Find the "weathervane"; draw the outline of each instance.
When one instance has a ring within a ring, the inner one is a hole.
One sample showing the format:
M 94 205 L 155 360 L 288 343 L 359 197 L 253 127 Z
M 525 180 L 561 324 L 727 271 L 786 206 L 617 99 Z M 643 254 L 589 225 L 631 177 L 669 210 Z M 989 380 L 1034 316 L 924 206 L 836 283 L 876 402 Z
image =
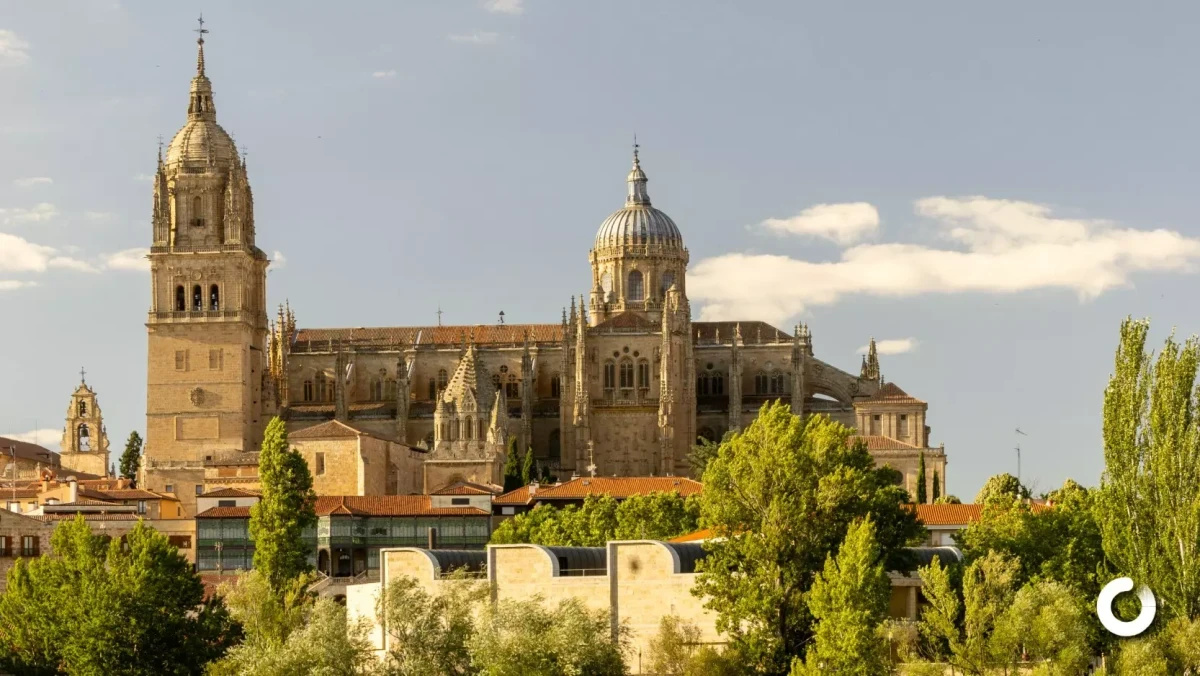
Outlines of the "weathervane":
M 203 44 L 204 42 L 204 35 L 210 32 L 203 27 L 205 22 L 201 13 L 198 19 L 199 28 L 193 30 L 199 34 L 198 43 Z
M 85 369 L 81 366 L 80 376 L 81 374 L 81 382 L 82 384 L 86 384 L 86 373 Z

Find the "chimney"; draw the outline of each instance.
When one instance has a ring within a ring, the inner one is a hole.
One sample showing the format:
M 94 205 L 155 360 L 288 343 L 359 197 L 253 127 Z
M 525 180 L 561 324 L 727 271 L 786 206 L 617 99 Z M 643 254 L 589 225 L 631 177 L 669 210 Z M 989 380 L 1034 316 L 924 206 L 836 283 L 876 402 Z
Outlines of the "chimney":
M 41 488 L 42 492 L 49 491 L 50 487 L 49 486 L 49 480 L 48 476 L 44 475 L 43 474 L 41 482 Z
M 69 480 L 69 502 L 73 503 L 77 502 L 78 498 L 78 485 L 77 481 L 73 476 Z
M 537 481 L 532 481 L 528 487 L 528 493 L 530 497 L 535 496 L 540 486 Z
M 428 540 L 427 545 L 427 549 L 432 550 L 437 549 L 437 529 L 432 527 L 427 530 Z

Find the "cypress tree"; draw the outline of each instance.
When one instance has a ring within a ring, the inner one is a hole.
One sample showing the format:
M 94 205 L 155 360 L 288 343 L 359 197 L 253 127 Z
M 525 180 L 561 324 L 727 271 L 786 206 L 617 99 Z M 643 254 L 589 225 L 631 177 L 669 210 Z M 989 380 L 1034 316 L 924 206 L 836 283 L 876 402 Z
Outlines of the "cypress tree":
M 923 451 L 919 457 L 919 466 L 917 478 L 916 495 L 916 504 L 925 504 L 927 500 L 926 471 L 926 466 Z
M 135 431 L 132 431 L 128 438 L 125 449 L 120 459 L 120 476 L 136 481 L 137 472 L 140 464 L 143 442 L 139 434 Z
M 308 571 L 308 557 L 313 545 L 303 537 L 303 530 L 316 524 L 312 476 L 304 459 L 297 451 L 289 448 L 286 429 L 282 420 L 275 416 L 266 428 L 259 458 L 260 500 L 251 507 L 249 531 L 255 546 L 253 565 L 268 581 L 273 590 L 282 591 L 288 583 Z
M 510 440 L 508 447 L 508 451 L 504 469 L 504 482 L 503 486 L 506 493 L 507 492 L 518 489 L 523 485 L 522 480 L 520 457 L 517 450 L 515 437 Z
M 521 469 L 521 477 L 523 485 L 527 485 L 538 478 L 536 471 L 536 465 L 531 448 L 525 452 Z
M 932 475 L 932 488 L 931 503 L 937 503 L 941 495 L 939 472 L 935 469 Z

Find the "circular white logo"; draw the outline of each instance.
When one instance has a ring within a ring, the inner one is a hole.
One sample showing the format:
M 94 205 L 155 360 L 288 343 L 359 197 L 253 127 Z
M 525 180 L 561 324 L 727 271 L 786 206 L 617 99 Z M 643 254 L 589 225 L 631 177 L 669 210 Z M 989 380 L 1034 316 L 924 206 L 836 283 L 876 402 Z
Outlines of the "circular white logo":
M 1156 616 L 1156 600 L 1150 589 L 1144 585 L 1139 588 L 1137 593 L 1141 604 L 1141 610 L 1136 619 L 1128 622 L 1120 620 L 1113 613 L 1113 601 L 1117 595 L 1134 590 L 1134 581 L 1128 577 L 1122 577 L 1113 580 L 1103 587 L 1098 597 L 1096 609 L 1099 620 L 1106 630 L 1115 635 L 1123 637 L 1132 637 L 1142 634 L 1150 625 Z

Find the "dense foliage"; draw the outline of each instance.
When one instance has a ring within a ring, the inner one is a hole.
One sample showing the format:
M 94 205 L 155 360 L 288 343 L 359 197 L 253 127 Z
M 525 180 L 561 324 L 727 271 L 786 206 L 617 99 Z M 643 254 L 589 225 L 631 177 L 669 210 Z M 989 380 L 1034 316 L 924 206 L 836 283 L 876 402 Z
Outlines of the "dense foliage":
M 259 458 L 260 500 L 250 508 L 249 532 L 255 546 L 253 565 L 266 579 L 273 589 L 279 590 L 310 569 L 308 559 L 313 544 L 303 539 L 303 531 L 317 523 L 313 505 L 315 498 L 311 474 L 303 457 L 288 445 L 285 423 L 276 416 L 267 426 Z
M 132 431 L 128 437 L 125 448 L 119 462 L 119 471 L 121 476 L 136 482 L 137 473 L 140 465 L 143 443 L 142 439 L 137 431 Z
M 793 657 L 802 655 L 813 634 L 813 619 L 806 598 L 828 555 L 838 549 L 851 523 L 870 515 L 874 523 L 882 560 L 888 570 L 909 569 L 910 559 L 903 546 L 921 539 L 925 533 L 912 510 L 902 507 L 908 494 L 891 482 L 888 471 L 876 468 L 863 443 L 848 445 L 849 429 L 819 414 L 802 421 L 783 403 L 766 404 L 753 423 L 721 444 L 717 457 L 709 461 L 703 477 L 701 520 L 715 536 L 704 544 L 710 554 L 702 563 L 694 593 L 706 597 L 706 606 L 718 613 L 717 628 L 729 635 L 731 647 L 754 673 L 787 674 Z
M 121 540 L 94 535 L 82 517 L 57 525 L 50 542 L 54 553 L 29 560 L 20 558 L 9 572 L 6 591 L 0 598 L 0 668 L 10 673 L 34 676 L 43 674 L 202 675 L 205 664 L 223 654 L 239 638 L 239 629 L 219 600 L 204 601 L 203 586 L 188 563 L 166 537 L 140 522 Z
M 668 539 L 697 530 L 700 510 L 699 498 L 695 496 L 684 498 L 675 493 L 662 492 L 639 496 L 632 496 L 620 502 L 609 496 L 588 496 L 581 508 L 573 505 L 560 508 L 545 504 L 539 505 L 530 511 L 506 520 L 492 533 L 491 544 L 531 543 L 552 546 L 578 546 L 601 547 L 610 540 L 651 539 Z
M 975 497 L 975 504 L 986 505 L 995 502 L 1009 503 L 1015 500 L 1028 500 L 1031 495 L 1029 490 L 1021 484 L 1017 477 L 1007 473 L 1003 473 L 990 477 Z

